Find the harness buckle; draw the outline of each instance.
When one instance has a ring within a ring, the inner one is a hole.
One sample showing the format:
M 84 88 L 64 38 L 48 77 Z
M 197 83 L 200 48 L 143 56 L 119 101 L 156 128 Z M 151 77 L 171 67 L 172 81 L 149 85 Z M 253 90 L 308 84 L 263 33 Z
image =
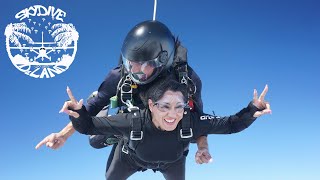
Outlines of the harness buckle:
M 123 153 L 128 154 L 129 153 L 127 148 L 126 148 L 124 144 L 122 147 L 122 152 L 125 152 Z
M 133 140 L 142 140 L 143 136 L 143 131 L 138 132 L 140 131 L 131 131 L 130 134 L 130 139 Z
M 188 85 L 187 84 L 187 80 L 185 76 L 183 76 L 180 82 L 182 84 Z
M 134 112 L 139 110 L 140 109 L 136 106 L 131 106 L 133 107 L 129 107 L 126 109 L 130 112 Z
M 193 137 L 193 133 L 192 128 L 189 128 L 189 130 L 186 130 L 180 129 L 180 134 L 181 138 L 185 138 L 184 139 Z
M 124 82 L 123 80 L 123 84 L 119 87 L 119 84 L 118 86 L 121 91 L 121 102 L 125 104 L 127 100 L 132 100 L 132 92 L 133 94 L 132 87 L 132 82 L 130 77 L 128 76 L 126 76 Z
M 130 112 L 133 112 L 134 114 L 134 116 L 136 116 L 135 112 L 139 110 L 139 107 L 135 106 L 132 105 L 131 101 L 128 100 L 124 103 L 126 104 L 128 108 L 126 109 Z

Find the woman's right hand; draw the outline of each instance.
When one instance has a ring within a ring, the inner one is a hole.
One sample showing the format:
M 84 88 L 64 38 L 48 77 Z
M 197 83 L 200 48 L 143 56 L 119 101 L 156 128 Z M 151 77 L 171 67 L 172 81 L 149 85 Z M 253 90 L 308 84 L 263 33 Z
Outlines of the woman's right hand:
M 79 116 L 79 114 L 78 113 L 73 111 L 74 110 L 80 110 L 82 107 L 83 103 L 83 99 L 82 99 L 78 102 L 74 97 L 72 93 L 70 88 L 68 86 L 67 88 L 67 93 L 69 97 L 70 100 L 66 101 L 63 106 L 59 112 L 60 113 L 65 113 L 69 115 L 75 117 L 73 118 L 78 118 Z

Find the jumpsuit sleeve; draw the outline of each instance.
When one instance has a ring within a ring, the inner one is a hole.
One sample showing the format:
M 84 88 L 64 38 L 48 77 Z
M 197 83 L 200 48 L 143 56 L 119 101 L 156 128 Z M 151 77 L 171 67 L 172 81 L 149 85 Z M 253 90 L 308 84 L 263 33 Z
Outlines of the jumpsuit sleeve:
M 104 106 L 108 105 L 110 102 L 110 98 L 116 94 L 117 85 L 120 79 L 121 74 L 120 73 L 121 69 L 119 65 L 118 67 L 117 67 L 110 71 L 104 80 L 101 84 L 98 90 L 98 94 L 87 102 L 86 108 L 88 112 L 91 116 L 95 116 L 96 115 L 102 110 Z
M 195 86 L 196 90 L 196 91 L 193 98 L 194 98 L 195 109 L 194 110 L 195 113 L 203 114 L 203 103 L 201 94 L 202 90 L 202 82 L 200 78 L 194 70 L 189 66 L 188 65 L 189 71 L 189 78 L 190 76 Z M 198 137 L 190 141 L 193 143 L 197 142 Z M 207 134 L 203 134 L 200 136 L 207 136 Z
M 195 138 L 196 138 L 202 135 L 211 134 L 229 134 L 236 133 L 242 131 L 250 126 L 256 119 L 253 115 L 256 111 L 260 111 L 259 110 L 251 101 L 248 106 L 239 112 L 234 115 L 224 117 L 214 116 L 206 114 L 204 114 L 192 113 L 192 115 L 194 126 Z
M 90 116 L 87 111 L 85 107 L 84 106 L 79 110 L 74 111 L 80 114 L 78 115 L 81 115 L 77 118 L 70 116 L 69 117 L 72 123 L 74 128 L 80 133 L 82 134 L 93 135 L 122 135 L 126 134 L 129 130 L 130 126 L 130 122 L 131 122 L 129 118 L 131 118 L 130 113 L 123 113 L 111 116 L 105 117 L 98 117 Z

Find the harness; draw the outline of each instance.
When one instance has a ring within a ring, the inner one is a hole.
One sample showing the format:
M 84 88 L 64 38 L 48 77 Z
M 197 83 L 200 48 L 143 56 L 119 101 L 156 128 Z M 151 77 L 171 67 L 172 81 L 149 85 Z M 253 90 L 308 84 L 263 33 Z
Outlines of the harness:
M 128 99 L 126 102 L 127 107 L 128 106 L 127 110 L 131 113 L 131 128 L 130 135 L 129 139 L 124 138 L 124 143 L 122 147 L 122 152 L 128 154 L 129 150 L 129 146 L 130 144 L 130 149 L 135 150 L 135 149 L 138 144 L 139 143 L 134 143 L 136 144 L 132 145 L 133 140 L 135 142 L 139 141 L 143 139 L 142 122 L 144 117 L 141 116 L 139 109 L 137 106 L 133 106 L 131 102 Z
M 173 64 L 173 69 L 181 84 L 185 85 L 188 90 L 188 101 L 187 105 L 184 109 L 184 113 L 183 118 L 181 121 L 181 126 L 179 132 L 179 136 L 181 141 L 182 141 L 185 153 L 183 154 L 187 155 L 188 151 L 188 146 L 190 141 L 193 136 L 193 133 L 191 125 L 191 120 L 190 111 L 194 109 L 193 96 L 196 92 L 196 85 L 188 75 L 187 53 L 187 49 L 180 45 L 180 43 L 177 43 L 176 48 L 176 53 Z M 117 101 L 122 104 L 126 105 L 127 109 L 131 114 L 132 118 L 131 123 L 130 139 L 124 139 L 124 144 L 121 150 L 128 155 L 129 149 L 134 152 L 137 146 L 143 138 L 143 132 L 142 125 L 143 119 L 137 106 L 133 106 L 133 93 L 137 86 L 125 72 L 122 66 L 121 74 L 123 78 L 120 79 L 117 90 L 117 95 L 121 99 Z
M 177 49 L 177 55 L 175 58 L 174 67 L 175 71 L 178 76 L 179 80 L 180 83 L 184 85 L 188 88 L 188 101 L 187 105 L 184 109 L 184 115 L 182 121 L 182 127 L 180 130 L 180 136 L 182 140 L 188 140 L 193 137 L 193 132 L 191 127 L 191 123 L 190 110 L 194 108 L 193 106 L 193 102 L 192 97 L 195 93 L 196 91 L 196 86 L 188 75 L 187 54 L 187 49 L 179 45 Z M 191 82 L 194 88 L 194 91 L 192 91 L 192 88 L 189 88 L 189 81 Z
M 133 98 L 133 94 L 137 93 L 138 85 L 132 81 L 129 75 L 125 70 L 122 63 L 122 57 L 120 54 L 119 62 L 118 66 L 121 66 L 121 71 L 120 73 L 121 77 L 118 83 L 117 88 L 116 95 L 110 98 L 110 104 L 108 107 L 107 116 L 110 110 L 117 108 L 117 113 L 131 112 L 132 116 L 131 129 L 130 136 L 130 140 L 134 141 L 139 141 L 143 139 L 142 122 L 139 111 L 139 107 L 131 105 L 135 103 Z M 179 134 L 181 140 L 184 141 L 186 151 L 188 148 L 188 144 L 191 139 L 193 135 L 191 124 L 190 110 L 194 111 L 193 96 L 196 92 L 196 85 L 188 75 L 187 49 L 180 45 L 179 41 L 177 39 L 176 46 L 176 53 L 174 59 L 173 66 L 173 70 L 180 83 L 185 85 L 188 90 L 188 101 L 187 105 L 184 109 L 184 115 L 182 121 L 182 125 Z M 101 142 L 106 146 L 114 143 L 112 142 L 118 142 L 118 138 L 112 137 L 108 137 L 107 140 Z M 128 149 L 127 145 L 129 140 L 125 140 L 125 144 L 122 149 L 123 152 L 128 153 Z M 135 149 L 136 145 L 132 145 L 131 149 Z

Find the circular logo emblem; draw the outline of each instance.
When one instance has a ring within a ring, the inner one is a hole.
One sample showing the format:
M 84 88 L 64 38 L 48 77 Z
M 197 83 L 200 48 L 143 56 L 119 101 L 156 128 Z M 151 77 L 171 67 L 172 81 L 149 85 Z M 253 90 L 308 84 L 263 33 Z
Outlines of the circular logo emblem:
M 41 5 L 35 5 L 22 10 L 15 15 L 15 18 L 20 22 L 11 23 L 7 25 L 5 30 L 6 42 L 6 49 L 9 57 L 13 65 L 19 70 L 25 74 L 35 78 L 51 78 L 67 70 L 74 60 L 77 50 L 77 42 L 79 38 L 79 34 L 73 24 L 64 22 L 64 18 L 66 17 L 66 12 L 58 8 L 52 7 L 54 6 L 45 7 Z

